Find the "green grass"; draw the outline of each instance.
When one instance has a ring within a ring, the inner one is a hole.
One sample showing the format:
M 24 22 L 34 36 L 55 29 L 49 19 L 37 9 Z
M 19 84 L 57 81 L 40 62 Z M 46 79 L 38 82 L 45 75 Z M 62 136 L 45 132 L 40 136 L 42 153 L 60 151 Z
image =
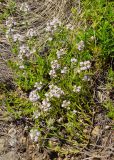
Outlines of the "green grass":
M 51 41 L 47 40 L 41 50 L 47 50 L 42 52 L 37 48 L 29 57 L 25 54 L 22 55 L 23 61 L 18 58 L 15 60 L 10 60 L 9 64 L 12 68 L 14 72 L 14 80 L 17 87 L 16 91 L 11 91 L 6 93 L 6 102 L 8 110 L 12 117 L 18 119 L 24 117 L 29 118 L 33 120 L 33 128 L 38 130 L 37 135 L 34 129 L 33 138 L 38 141 L 41 146 L 62 153 L 60 154 L 76 153 L 78 152 L 87 145 L 90 137 L 89 135 L 92 127 L 92 119 L 94 115 L 93 110 L 96 106 L 94 99 L 94 94 L 95 90 L 94 85 L 96 82 L 96 76 L 101 74 L 105 69 L 107 73 L 107 77 L 102 77 L 110 87 L 110 91 L 113 87 L 114 73 L 112 64 L 113 60 L 114 44 L 114 31 L 113 27 L 114 17 L 113 15 L 114 3 L 110 1 L 100 0 L 91 1 L 86 0 L 81 2 L 82 11 L 80 13 L 74 8 L 72 8 L 74 30 L 67 29 L 65 25 L 58 26 L 57 30 L 51 35 L 52 39 Z M 52 97 L 49 98 L 48 103 L 50 103 L 50 108 L 42 108 L 42 101 L 46 98 L 45 94 L 50 94 L 50 86 L 52 84 L 62 90 L 65 94 L 61 93 L 58 97 L 54 96 L 55 92 L 53 93 Z M 13 42 L 12 36 L 8 38 L 12 47 L 12 54 L 18 56 L 19 52 L 19 48 L 23 44 L 19 41 Z M 41 89 L 36 91 L 40 97 L 37 101 L 33 102 L 30 99 L 30 95 L 32 91 L 37 90 L 34 86 L 36 82 L 42 82 L 42 86 Z M 109 99 L 103 104 L 109 111 L 107 115 L 111 118 L 114 118 L 113 100 Z M 31 38 L 26 39 L 24 43 L 28 46 L 29 52 L 37 45 L 37 40 L 35 36 Z M 51 63 L 56 59 L 58 64 L 54 66 L 60 65 L 56 69 L 56 76 L 52 77 L 49 73 L 53 66 Z M 7 8 L 2 15 L 2 20 L 7 19 L 10 13 L 12 16 L 14 12 L 10 12 Z M 80 70 L 82 62 L 87 62 L 91 65 L 86 69 Z M 57 51 L 59 51 L 63 49 L 64 54 L 59 58 L 57 58 Z M 13 0 L 9 7 L 12 11 L 16 10 Z M 66 106 L 62 107 L 63 101 L 70 102 Z M 68 68 L 64 74 L 60 71 L 65 67 Z M 89 80 L 83 80 L 84 76 L 89 77 Z M 75 58 L 76 62 L 71 62 L 71 58 Z M 24 68 L 20 70 L 19 66 L 24 66 Z M 75 86 L 80 87 L 77 92 Z M 78 25 L 79 21 L 81 25 Z

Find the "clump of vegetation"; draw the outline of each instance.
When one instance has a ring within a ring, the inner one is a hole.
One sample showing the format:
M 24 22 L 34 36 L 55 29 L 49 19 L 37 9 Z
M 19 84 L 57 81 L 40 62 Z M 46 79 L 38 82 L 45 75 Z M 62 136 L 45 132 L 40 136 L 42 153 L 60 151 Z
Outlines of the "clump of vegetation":
M 17 23 L 13 18 L 13 14 L 6 16 L 6 29 L 5 27 L 6 37 L 11 45 L 12 53 L 16 57 L 8 62 L 14 71 L 14 79 L 17 89 L 14 91 L 7 92 L 7 97 L 6 102 L 9 113 L 17 119 L 25 117 L 33 121 L 32 126 L 30 129 L 30 137 L 35 143 L 39 143 L 41 147 L 45 147 L 63 154 L 73 153 L 77 153 L 88 144 L 93 123 L 92 119 L 94 115 L 94 111 L 96 110 L 96 99 L 95 94 L 96 90 L 97 76 L 104 79 L 105 83 L 109 83 L 112 90 L 113 76 L 113 36 L 114 38 L 113 29 L 113 2 L 108 2 L 103 0 L 90 1 L 86 0 L 81 2 L 77 8 L 72 8 L 73 19 L 72 23 L 66 24 L 61 23 L 61 20 L 56 17 L 47 23 L 45 30 L 47 34 L 47 38 L 43 46 L 37 49 L 37 33 L 33 28 L 27 29 L 26 35 L 17 33 L 13 29 Z M 23 3 L 20 8 L 23 16 L 27 16 L 29 10 L 29 6 L 27 3 Z M 108 107 L 106 100 L 104 105 L 110 109 L 109 116 L 113 119 L 113 107 Z M 101 73 L 105 72 L 108 77 L 101 77 Z M 107 102 L 113 104 L 112 99 Z M 15 9 L 16 6 L 13 4 Z

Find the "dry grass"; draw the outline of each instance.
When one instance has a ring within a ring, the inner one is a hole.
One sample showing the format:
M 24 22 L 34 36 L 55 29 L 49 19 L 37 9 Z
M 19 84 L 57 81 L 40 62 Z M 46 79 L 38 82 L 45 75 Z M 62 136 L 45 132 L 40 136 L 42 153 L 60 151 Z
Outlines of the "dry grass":
M 45 42 L 46 34 L 45 29 L 47 22 L 53 20 L 53 18 L 58 18 L 63 23 L 68 23 L 72 21 L 72 16 L 71 9 L 72 7 L 76 7 L 78 4 L 72 0 L 35 0 L 29 0 L 27 1 L 30 7 L 30 10 L 27 16 L 23 17 L 19 13 L 16 15 L 19 15 L 15 17 L 17 21 L 18 20 L 21 20 L 21 23 L 25 22 L 25 19 L 28 23 L 28 28 L 33 28 L 37 31 L 38 37 L 39 38 L 38 41 L 42 43 L 38 44 L 40 45 Z M 21 30 L 21 34 L 26 34 L 23 32 L 26 32 L 26 25 L 19 25 L 17 28 L 17 30 Z M 18 5 L 19 5 L 23 2 L 21 1 L 20 0 Z
M 77 5 L 76 2 L 71 1 L 73 0 L 30 0 L 26 1 L 29 5 L 30 6 L 30 10 L 27 16 L 22 16 L 22 15 L 19 10 L 20 8 L 21 3 L 23 3 L 23 1 L 22 0 L 18 0 L 17 2 L 16 0 L 16 5 L 17 9 L 16 10 L 16 14 L 12 15 L 17 22 L 17 24 L 15 27 L 15 31 L 16 31 L 24 35 L 26 34 L 27 29 L 32 28 L 37 31 L 37 38 L 38 40 L 37 47 L 39 47 L 46 43 L 45 42 L 46 37 L 47 33 L 45 32 L 45 28 L 48 21 L 50 21 L 55 17 L 65 23 L 69 23 L 71 20 L 71 14 L 72 16 L 71 9 L 72 7 Z M 9 42 L 6 39 L 4 34 L 2 33 L 1 32 L 0 43 L 0 82 L 6 83 L 5 82 L 12 78 L 11 70 L 7 67 L 6 62 L 11 56 L 11 51 L 9 46 Z M 5 5 L 1 6 L 3 5 L 1 4 L 0 12 L 2 12 L 5 10 L 3 9 L 8 7 L 8 2 L 5 3 Z M 22 23 L 26 21 L 28 24 L 27 26 Z M 1 26 L 3 25 L 1 24 L 0 24 Z

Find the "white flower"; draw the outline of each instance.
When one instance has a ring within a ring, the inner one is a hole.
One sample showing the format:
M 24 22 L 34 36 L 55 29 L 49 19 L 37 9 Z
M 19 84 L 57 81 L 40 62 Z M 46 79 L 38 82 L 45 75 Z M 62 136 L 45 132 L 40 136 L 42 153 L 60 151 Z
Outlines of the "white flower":
M 57 77 L 56 72 L 56 70 L 60 68 L 60 65 L 59 65 L 57 60 L 53 60 L 51 63 L 51 66 L 52 70 L 50 70 L 49 75 L 53 77 Z
M 70 105 L 70 101 L 64 100 L 62 104 L 62 108 L 63 106 L 64 108 Z
M 18 39 L 18 41 L 23 41 L 23 36 L 17 33 L 18 34 L 14 34 L 13 36 L 13 40 L 15 43 Z
M 80 70 L 83 70 L 81 71 L 89 69 L 91 66 L 91 65 L 90 61 L 83 61 L 85 62 L 80 62 L 80 66 L 81 66 Z
M 66 74 L 67 72 L 67 67 L 64 67 L 61 71 L 62 74 Z
M 20 69 L 24 69 L 25 68 L 24 65 L 19 66 Z
M 30 9 L 27 3 L 25 2 L 21 4 L 20 9 L 20 10 L 24 12 L 28 12 Z
M 48 41 L 52 41 L 53 39 L 54 38 L 50 37 L 49 36 Z
M 78 112 L 75 110 L 73 110 L 74 115 L 76 113 Z
M 32 54 L 36 52 L 36 50 L 37 49 L 33 48 L 32 49 L 30 52 L 30 54 Z
M 41 134 L 40 131 L 39 131 L 36 129 L 31 129 L 29 134 L 31 139 L 36 142 L 37 142 L 40 135 Z
M 46 31 L 50 32 L 51 30 L 52 34 L 56 29 L 58 25 L 61 26 L 61 22 L 57 19 L 59 18 L 54 18 L 52 21 L 48 22 L 46 27 Z
M 45 95 L 49 98 L 55 97 L 58 98 L 60 98 L 61 95 L 64 95 L 64 92 L 61 90 L 62 89 L 57 86 L 52 84 L 53 85 L 49 85 L 50 90 L 48 94 Z
M 44 29 L 48 32 L 52 30 L 50 26 L 46 26 L 46 29 Z
M 39 111 L 35 111 L 33 114 L 33 117 L 36 119 L 41 115 Z
M 48 99 L 44 99 L 42 102 L 41 107 L 45 113 L 47 111 L 50 109 L 51 104 Z
M 85 75 L 82 80 L 85 81 L 90 81 L 90 78 L 86 75 Z
M 60 27 L 61 23 L 58 18 L 54 18 L 49 24 L 51 25 L 49 26 L 56 26 L 58 24 Z
M 80 92 L 81 88 L 81 86 L 78 86 L 77 88 L 76 84 L 74 87 L 73 85 L 73 92 Z
M 61 94 L 60 96 L 60 93 L 56 93 L 58 92 L 54 93 L 53 92 L 53 96 L 57 98 L 60 98 Z
M 29 98 L 31 102 L 35 102 L 41 97 L 37 94 L 37 90 L 34 90 L 30 92 L 29 97 Z
M 50 92 L 46 93 L 45 94 L 46 98 L 49 102 L 49 99 L 53 97 L 53 94 Z
M 42 87 L 42 82 L 38 82 L 40 83 L 36 82 L 34 86 L 36 88 L 38 88 L 36 89 L 40 91 L 41 90 L 43 86 Z
M 77 59 L 75 58 L 71 58 L 71 63 L 73 63 L 77 62 Z
M 32 37 L 36 35 L 36 31 L 33 29 L 29 29 L 27 32 L 27 37 Z
M 90 65 L 90 61 L 84 61 L 84 63 L 83 61 L 84 65 Z
M 93 42 L 95 40 L 95 36 L 91 36 L 90 40 L 91 39 Z
M 88 69 L 87 68 L 86 66 L 85 66 L 83 67 L 82 67 L 79 69 L 83 71 Z
M 52 84 L 50 85 L 49 86 L 50 89 L 54 88 L 54 84 Z
M 58 22 L 58 18 L 54 18 L 50 23 L 51 27 L 52 26 L 56 25 L 54 24 Z
M 83 50 L 85 46 L 84 43 L 85 42 L 81 40 L 78 44 L 78 47 L 77 47 L 79 51 Z
M 42 105 L 45 107 L 50 107 L 50 105 L 51 105 L 47 99 L 45 99 L 42 101 Z
M 6 21 L 6 26 L 10 28 L 17 23 L 15 21 L 14 23 L 13 17 L 8 17 L 8 19 Z
M 77 69 L 77 73 L 80 73 L 82 71 L 79 69 Z
M 23 44 L 24 45 L 20 46 L 20 53 L 26 53 L 26 50 L 29 48 L 25 48 L 27 47 Z
M 59 69 L 60 67 L 60 65 L 59 65 L 57 60 L 53 60 L 51 63 L 52 70 L 53 69 Z
M 62 55 L 65 55 L 67 53 L 62 49 L 58 50 L 57 49 L 56 55 L 57 53 L 57 58 L 60 59 Z
M 76 88 L 76 92 L 80 92 L 81 88 L 81 86 L 79 86 Z
M 28 57 L 32 54 L 30 50 L 29 51 L 29 47 L 23 44 L 24 45 L 20 46 L 20 54 L 25 54 L 26 57 Z
M 21 53 L 19 53 L 18 56 L 19 59 L 23 61 L 23 57 Z
M 87 67 L 86 65 L 87 69 L 91 68 L 91 65 L 87 65 Z
M 80 62 L 80 66 L 83 66 L 84 64 L 84 62 Z
M 49 75 L 53 77 L 53 78 L 57 77 L 56 72 L 53 68 L 51 71 L 50 69 Z

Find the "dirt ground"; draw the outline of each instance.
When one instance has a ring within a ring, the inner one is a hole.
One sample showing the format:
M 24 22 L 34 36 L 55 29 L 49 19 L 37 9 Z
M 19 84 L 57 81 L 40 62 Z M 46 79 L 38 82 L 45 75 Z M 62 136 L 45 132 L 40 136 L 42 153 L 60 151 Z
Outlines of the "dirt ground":
M 19 120 L 20 121 L 15 121 L 9 117 L 7 115 L 6 117 L 4 106 L 1 106 L 0 115 L 0 160 L 51 160 L 55 160 L 53 159 L 60 160 L 113 160 L 114 158 L 114 134 L 113 125 L 114 121 L 111 120 L 104 115 L 107 113 L 100 112 L 95 116 L 94 121 L 93 129 L 92 129 L 90 141 L 89 141 L 87 146 L 80 154 L 76 155 L 59 156 L 58 154 L 50 151 L 46 149 L 43 149 L 39 148 L 38 144 L 33 144 L 30 139 L 27 129 L 29 125 L 27 121 Z

